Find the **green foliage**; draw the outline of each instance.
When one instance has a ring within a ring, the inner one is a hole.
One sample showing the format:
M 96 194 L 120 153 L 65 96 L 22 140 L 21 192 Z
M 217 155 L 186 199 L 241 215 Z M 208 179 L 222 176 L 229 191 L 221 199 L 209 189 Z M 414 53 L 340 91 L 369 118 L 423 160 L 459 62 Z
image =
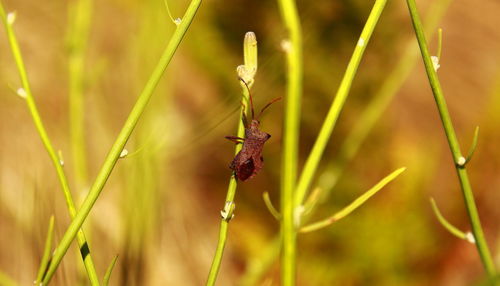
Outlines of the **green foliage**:
M 498 90 L 500 75 L 492 63 L 496 52 L 491 41 L 495 21 L 485 12 L 480 22 L 462 20 L 476 17 L 466 5 L 461 7 L 461 17 L 453 17 L 456 7 L 441 22 L 452 0 L 435 1 L 424 8 L 426 32 L 436 56 L 431 58 L 433 69 L 438 67 L 448 98 L 459 138 L 469 150 L 453 158 L 454 164 L 449 164 L 434 104 L 426 95 L 428 88 L 415 66 L 420 53 L 401 3 L 319 0 L 313 4 L 302 1 L 204 3 L 179 51 L 170 43 L 158 66 L 170 68 L 150 74 L 169 39 L 178 44 L 190 21 L 176 17 L 190 6 L 190 1 L 109 1 L 77 0 L 67 4 L 18 0 L 5 3 L 17 13 L 2 13 L 8 36 L 3 38 L 0 91 L 4 91 L 0 105 L 0 241 L 0 285 L 26 285 L 41 280 L 47 269 L 53 285 L 202 285 L 403 285 L 492 284 L 483 278 L 471 244 L 449 235 L 440 225 L 471 242 L 474 237 L 469 231 L 452 170 L 470 173 L 485 232 L 494 244 L 498 213 L 495 207 L 495 169 L 498 164 Z M 255 179 L 237 184 L 227 166 L 236 149 L 222 137 L 243 131 L 239 114 L 242 102 L 249 106 L 246 88 L 237 84 L 239 76 L 249 83 L 257 107 L 280 95 L 284 100 L 262 116 L 261 129 L 273 135 L 264 148 L 265 167 Z M 234 69 L 241 61 L 241 38 L 248 29 L 259 35 L 258 74 L 256 39 L 244 46 L 244 65 Z M 82 252 L 67 251 L 75 239 L 93 250 L 82 263 Z M 387 185 L 401 170 L 370 187 L 398 166 L 409 166 L 404 175 Z M 428 204 L 429 196 L 435 197 L 443 213 Z M 481 139 L 477 128 L 472 136 L 471 122 L 481 126 Z M 140 99 L 130 115 L 126 113 L 134 104 L 138 93 Z M 487 3 L 474 3 L 474 8 L 489 8 Z M 46 218 L 53 214 L 58 219 L 50 221 L 48 230 Z M 492 246 L 491 258 L 499 256 Z M 15 30 L 20 41 L 13 42 Z M 69 221 L 67 211 L 77 220 Z M 63 260 L 64 268 L 55 268 Z M 471 193 L 464 196 L 470 203 Z
M 429 81 L 440 116 L 443 127 L 446 135 L 457 173 L 470 222 L 475 243 L 485 269 L 492 281 L 496 275 L 495 267 L 487 244 L 484 236 L 476 205 L 465 164 L 468 160 L 463 158 L 458 141 L 442 90 L 437 74 L 437 68 L 435 68 L 428 50 L 426 41 L 422 26 L 415 2 L 414 0 L 407 0 L 407 2 L 415 32 L 420 48 Z M 477 127 L 469 156 L 469 160 L 476 148 L 478 133 Z

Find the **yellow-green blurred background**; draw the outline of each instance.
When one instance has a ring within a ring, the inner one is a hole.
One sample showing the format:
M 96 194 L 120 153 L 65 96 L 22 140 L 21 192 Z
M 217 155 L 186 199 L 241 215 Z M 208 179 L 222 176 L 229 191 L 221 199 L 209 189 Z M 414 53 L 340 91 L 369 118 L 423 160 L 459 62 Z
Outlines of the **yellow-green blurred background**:
M 279 45 L 286 35 L 276 1 L 205 0 L 126 148 L 132 156 L 119 161 L 85 225 L 98 274 L 102 275 L 115 254 L 120 256 L 111 280 L 111 285 L 204 285 L 214 251 L 230 172 L 228 168 L 235 148 L 223 136 L 236 134 L 240 89 L 235 70 L 242 61 L 242 40 L 246 31 L 255 31 L 259 42 L 259 69 L 253 91 L 256 106 L 260 107 L 276 96 L 284 95 L 286 82 L 284 55 Z M 461 230 L 470 230 L 452 161 L 421 61 L 405 54 L 416 55 L 416 45 L 404 1 L 389 1 L 365 54 L 344 109 L 318 171 L 326 181 L 340 165 L 346 169 L 310 220 L 318 220 L 342 208 L 395 168 L 406 166 L 407 171 L 353 214 L 330 227 L 299 237 L 298 285 L 474 285 L 482 281 L 484 273 L 474 245 L 452 236 L 439 225 L 428 202 L 433 196 L 445 216 Z M 62 151 L 74 198 L 80 203 L 174 29 L 162 0 L 111 0 L 91 2 L 89 36 L 86 40 L 83 102 L 85 149 L 72 150 L 68 95 L 70 26 L 76 19 L 67 13 L 76 1 L 3 0 L 8 11 L 18 11 L 15 26 L 35 98 L 55 148 Z M 486 237 L 497 265 L 500 265 L 500 114 L 500 1 L 422 0 L 417 2 L 424 18 L 433 13 L 443 31 L 443 50 L 439 75 L 464 154 L 470 146 L 475 126 L 480 125 L 479 143 L 469 171 Z M 59 241 L 70 220 L 57 177 L 35 129 L 24 101 L 9 89 L 21 86 L 3 28 L 0 39 L 0 272 L 25 286 L 33 282 L 43 250 L 49 216 L 56 215 L 55 240 Z M 217 285 L 279 285 L 279 260 L 276 255 L 279 224 L 266 209 L 261 194 L 268 190 L 275 205 L 279 205 L 282 117 L 282 103 L 276 103 L 262 118 L 262 129 L 273 135 L 264 151 L 265 167 L 257 177 L 238 186 L 235 219 L 230 222 L 229 237 Z M 353 0 L 300 0 L 298 4 L 303 28 L 305 73 L 300 142 L 301 165 L 305 160 L 329 107 L 373 1 Z M 339 165 L 339 148 L 374 99 L 384 97 L 388 103 L 353 159 Z M 75 242 L 57 272 L 53 285 L 88 285 Z M 188 0 L 169 0 L 173 16 L 181 18 Z M 432 52 L 436 50 L 436 32 L 429 34 Z M 382 86 L 393 83 L 395 92 L 381 91 Z M 83 156 L 86 160 L 79 170 L 74 161 Z

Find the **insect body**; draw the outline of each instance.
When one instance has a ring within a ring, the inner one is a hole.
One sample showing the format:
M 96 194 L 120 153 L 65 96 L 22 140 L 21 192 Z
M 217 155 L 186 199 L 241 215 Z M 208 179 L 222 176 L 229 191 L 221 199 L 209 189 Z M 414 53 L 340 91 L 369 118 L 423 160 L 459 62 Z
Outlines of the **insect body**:
M 229 167 L 235 172 L 236 176 L 239 180 L 244 181 L 253 177 L 263 168 L 263 162 L 262 151 L 264 144 L 271 136 L 267 133 L 259 130 L 259 121 L 254 119 L 251 122 L 250 126 L 245 128 L 245 138 L 225 137 L 236 141 L 240 138 L 243 146 L 239 153 L 234 158 Z
M 244 80 L 240 79 L 248 89 L 251 107 L 252 120 L 249 125 L 245 113 L 242 114 L 242 119 L 245 129 L 245 137 L 243 138 L 232 136 L 226 136 L 225 138 L 238 144 L 242 143 L 243 144 L 242 148 L 234 158 L 229 167 L 234 171 L 237 179 L 244 181 L 254 177 L 263 167 L 263 162 L 262 151 L 264 144 L 271 136 L 271 135 L 260 130 L 259 127 L 260 123 L 258 119 L 264 110 L 272 104 L 282 98 L 276 98 L 263 107 L 256 119 L 254 116 L 253 101 L 248 86 Z

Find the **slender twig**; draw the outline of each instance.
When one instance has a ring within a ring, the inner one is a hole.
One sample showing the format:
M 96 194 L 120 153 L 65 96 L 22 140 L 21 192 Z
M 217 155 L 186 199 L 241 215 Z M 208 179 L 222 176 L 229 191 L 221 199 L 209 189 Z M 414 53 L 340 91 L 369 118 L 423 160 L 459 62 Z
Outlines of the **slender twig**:
M 431 56 L 431 59 L 433 63 L 433 66 L 436 72 L 440 67 L 440 63 L 442 51 L 442 30 L 440 27 L 438 30 L 438 40 L 436 56 Z
M 476 129 L 475 129 L 473 138 L 472 143 L 469 149 L 467 157 L 465 159 L 465 164 L 467 164 L 472 158 L 477 146 L 479 135 L 479 126 L 476 126 Z
M 125 145 L 147 105 L 162 75 L 169 63 L 193 20 L 202 0 L 192 0 L 181 22 L 177 27 L 159 61 L 142 92 L 138 98 L 124 125 L 106 158 L 91 188 L 80 209 L 66 231 L 54 253 L 53 258 L 43 282 L 47 284 L 53 276 L 62 259 L 66 253 L 78 230 L 83 224 L 99 196 L 117 161 Z
M 215 284 L 220 267 L 225 246 L 227 239 L 227 235 L 229 223 L 233 216 L 235 207 L 234 198 L 236 193 L 237 181 L 236 177 L 232 175 L 228 186 L 228 190 L 226 196 L 224 209 L 221 212 L 221 222 L 217 247 L 211 266 L 207 280 L 206 285 L 209 286 L 215 285 Z M 239 122 L 237 136 L 241 137 L 244 136 L 244 128 L 243 124 L 241 120 Z M 243 97 L 248 99 L 248 92 L 246 88 L 243 88 Z M 235 150 L 235 154 L 241 150 L 241 144 L 236 144 Z M 242 106 L 242 113 L 246 111 L 244 106 Z
M 67 179 L 63 167 L 44 126 L 33 96 L 19 45 L 13 29 L 13 20 L 6 14 L 2 3 L 0 3 L 0 15 L 7 31 L 7 35 L 22 84 L 22 89 L 17 91 L 26 101 L 29 111 L 45 148 L 56 170 L 64 195 L 65 199 L 71 218 L 75 218 L 76 210 Z M 82 256 L 89 279 L 93 285 L 99 285 L 99 280 L 90 253 L 90 249 L 80 225 L 75 231 Z
M 445 99 L 440 84 L 438 77 L 431 60 L 417 8 L 414 0 L 407 0 L 408 7 L 415 32 L 418 41 L 428 78 L 445 132 L 459 180 L 463 196 L 467 211 L 479 254 L 484 267 L 489 277 L 493 280 L 496 274 L 494 264 L 484 236 L 481 224 L 470 183 L 468 177 L 466 166 L 458 164 L 460 158 L 463 158 L 460 149 L 459 143 L 450 117 Z
M 324 189 L 320 187 L 315 187 L 303 204 L 304 208 L 303 216 L 305 216 L 311 213 L 316 206 L 320 198 L 320 196 L 324 190 Z
M 381 180 L 377 184 L 360 196 L 350 204 L 341 210 L 330 217 L 320 221 L 305 226 L 300 229 L 301 232 L 309 232 L 317 230 L 325 227 L 330 225 L 335 222 L 345 217 L 358 208 L 379 191 L 386 185 L 392 181 L 407 169 L 403 167 L 393 172 Z
M 277 209 L 274 206 L 271 200 L 268 192 L 264 192 L 263 195 L 263 199 L 266 206 L 269 211 L 274 218 L 279 221 L 281 219 L 281 215 Z
M 300 20 L 296 4 L 294 0 L 278 0 L 283 20 L 287 30 L 289 39 L 284 40 L 283 49 L 284 47 L 287 59 L 287 94 L 285 98 L 285 106 L 283 138 L 282 168 L 281 185 L 281 213 L 282 217 L 281 224 L 282 249 L 281 258 L 281 284 L 285 286 L 295 285 L 296 273 L 296 229 L 294 221 L 294 205 L 293 201 L 296 184 L 298 157 L 299 127 L 301 103 L 303 74 L 302 35 Z
M 69 114 L 70 138 L 72 158 L 75 172 L 75 180 L 78 192 L 88 182 L 85 140 L 86 136 L 85 131 L 85 106 L 84 102 L 85 84 L 85 56 L 91 23 L 93 0 L 80 0 L 70 2 L 69 6 L 68 17 L 67 45 L 68 53 L 68 67 L 69 79 L 68 83 L 69 101 Z
M 247 112 L 247 108 L 250 97 L 249 92 L 254 80 L 253 77 L 257 69 L 257 43 L 255 35 L 253 32 L 249 32 L 245 35 L 244 44 L 244 65 L 240 65 L 237 69 L 238 75 L 240 79 L 240 84 L 242 88 L 242 94 L 243 102 L 248 103 L 241 106 L 241 117 L 238 124 L 237 136 L 241 138 L 245 136 L 245 128 L 243 122 L 243 117 Z M 232 175 L 230 179 L 226 196 L 224 209 L 221 212 L 221 222 L 217 247 L 215 253 L 211 266 L 207 280 L 206 285 L 209 286 L 215 285 L 219 269 L 222 262 L 222 258 L 226 242 L 229 223 L 234 214 L 235 205 L 234 200 L 236 192 L 237 182 L 236 176 Z M 242 144 L 236 144 L 235 149 L 235 155 L 242 149 Z
M 358 118 L 354 126 L 349 132 L 341 144 L 336 158 L 327 165 L 324 172 L 319 176 L 318 183 L 319 187 L 323 188 L 325 192 L 325 197 L 332 191 L 342 174 L 346 165 L 354 158 L 379 119 L 384 113 L 390 103 L 412 71 L 417 61 L 419 53 L 418 47 L 415 43 L 413 38 L 407 43 L 401 58 L 392 71 L 386 78 L 378 91 L 374 94 L 373 98 Z M 426 18 L 426 33 L 432 35 L 436 30 L 438 23 L 442 19 L 450 4 L 454 0 L 441 0 L 439 1 L 434 1 L 430 8 Z
M 118 255 L 115 255 L 115 256 L 108 267 L 103 279 L 103 284 L 104 286 L 108 286 L 109 285 L 109 281 L 111 277 L 112 272 L 114 268 L 118 258 Z
M 50 218 L 49 223 L 45 244 L 43 255 L 40 264 L 37 274 L 36 282 L 38 282 L 42 281 L 44 273 L 47 268 L 50 258 L 52 247 L 53 238 L 54 222 L 54 217 L 53 214 Z
M 174 19 L 174 18 L 171 12 L 168 4 L 168 0 L 164 0 L 165 8 L 166 6 L 167 13 L 172 22 L 177 25 L 179 24 L 179 19 Z
M 438 46 L 436 55 L 439 60 L 441 59 L 442 49 L 442 28 L 439 28 L 438 31 Z
M 460 230 L 449 222 L 441 213 L 435 202 L 433 198 L 430 199 L 430 200 L 432 208 L 438 220 L 444 228 L 450 232 L 453 235 L 461 239 L 467 240 L 468 241 L 472 243 L 475 243 L 474 238 L 471 233 L 466 233 Z
M 329 140 L 348 95 L 358 68 L 368 43 L 387 2 L 387 0 L 376 0 L 360 36 L 349 63 L 334 100 L 326 117 L 313 147 L 307 159 L 298 183 L 295 196 L 295 206 L 302 205 L 305 197 L 315 174 L 323 153 Z

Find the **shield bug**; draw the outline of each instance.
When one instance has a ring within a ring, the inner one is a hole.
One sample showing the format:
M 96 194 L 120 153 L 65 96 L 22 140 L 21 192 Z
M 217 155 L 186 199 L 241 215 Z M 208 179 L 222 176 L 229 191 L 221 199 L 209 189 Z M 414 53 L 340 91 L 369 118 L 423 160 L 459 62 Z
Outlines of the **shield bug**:
M 244 138 L 233 136 L 226 136 L 225 138 L 237 144 L 243 144 L 242 149 L 237 154 L 232 161 L 229 168 L 233 170 L 237 179 L 244 181 L 254 177 L 263 167 L 263 162 L 262 151 L 264 144 L 271 136 L 271 135 L 259 129 L 260 123 L 259 119 L 265 109 L 266 109 L 273 103 L 281 99 L 281 97 L 275 98 L 263 107 L 256 118 L 254 114 L 253 100 L 248 85 L 244 80 L 240 78 L 248 90 L 252 118 L 249 124 L 248 120 L 243 110 L 242 116 L 245 132 Z

